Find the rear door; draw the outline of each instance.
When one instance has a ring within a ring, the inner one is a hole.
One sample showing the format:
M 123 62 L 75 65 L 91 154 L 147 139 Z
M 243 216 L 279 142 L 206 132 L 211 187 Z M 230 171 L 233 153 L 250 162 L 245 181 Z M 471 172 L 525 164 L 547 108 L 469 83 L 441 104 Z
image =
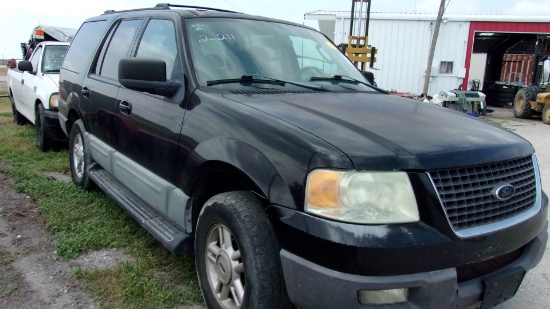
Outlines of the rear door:
M 81 109 L 89 132 L 96 137 L 110 146 L 114 148 L 115 144 L 114 138 L 116 135 L 115 116 L 116 118 L 115 102 L 120 86 L 118 79 L 118 63 L 122 58 L 126 58 L 143 19 L 139 18 L 134 19 L 125 19 L 119 20 L 113 24 L 96 55 L 95 60 L 90 73 L 84 80 L 82 84 L 81 95 Z

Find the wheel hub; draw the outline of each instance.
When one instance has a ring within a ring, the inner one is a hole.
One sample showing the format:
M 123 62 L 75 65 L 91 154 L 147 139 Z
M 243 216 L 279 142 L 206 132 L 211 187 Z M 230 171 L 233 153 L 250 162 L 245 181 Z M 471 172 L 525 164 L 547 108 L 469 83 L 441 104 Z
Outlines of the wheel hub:
M 219 278 L 221 283 L 225 285 L 229 284 L 231 282 L 233 270 L 232 271 L 233 266 L 231 262 L 230 258 L 225 251 L 221 251 L 219 255 L 217 256 L 216 261 L 216 267 L 215 265 L 216 272 Z

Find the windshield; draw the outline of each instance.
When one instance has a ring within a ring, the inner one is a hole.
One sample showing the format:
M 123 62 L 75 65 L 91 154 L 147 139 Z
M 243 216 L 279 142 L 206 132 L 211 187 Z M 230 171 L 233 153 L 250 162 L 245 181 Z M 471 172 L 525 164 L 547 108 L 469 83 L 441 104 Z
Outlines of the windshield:
M 43 58 L 42 65 L 42 71 L 47 73 L 48 72 L 59 72 L 69 46 L 67 45 L 50 45 L 46 46 Z
M 202 86 L 206 86 L 208 81 L 214 81 L 239 78 L 244 75 L 256 75 L 304 84 L 317 85 L 331 81 L 312 80 L 311 77 L 332 77 L 336 75 L 343 75 L 367 83 L 362 75 L 342 54 L 335 45 L 320 33 L 302 27 L 272 22 L 237 19 L 210 18 L 208 19 L 192 19 L 187 21 L 187 32 L 193 61 L 198 80 Z M 371 89 L 363 85 L 359 84 L 355 87 Z M 349 89 L 350 84 L 341 86 Z

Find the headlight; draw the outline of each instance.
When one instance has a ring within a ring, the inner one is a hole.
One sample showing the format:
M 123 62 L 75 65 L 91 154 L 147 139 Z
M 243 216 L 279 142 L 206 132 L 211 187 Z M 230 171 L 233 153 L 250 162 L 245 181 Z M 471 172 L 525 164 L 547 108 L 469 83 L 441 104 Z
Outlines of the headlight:
M 49 108 L 54 108 L 58 107 L 59 94 L 57 93 L 50 95 L 49 104 Z
M 369 224 L 382 224 L 419 222 L 419 215 L 415 197 L 408 175 L 404 172 L 365 172 L 349 171 L 345 172 L 325 170 L 315 170 L 308 175 L 306 187 L 305 211 L 320 216 L 347 222 Z

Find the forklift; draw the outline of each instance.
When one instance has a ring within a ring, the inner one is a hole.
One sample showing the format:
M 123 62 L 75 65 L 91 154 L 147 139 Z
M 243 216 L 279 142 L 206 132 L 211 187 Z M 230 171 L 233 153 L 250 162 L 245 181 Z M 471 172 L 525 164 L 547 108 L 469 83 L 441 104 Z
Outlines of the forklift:
M 534 66 L 533 73 L 530 86 L 520 89 L 517 93 L 514 100 L 514 107 L 513 111 L 516 118 L 521 118 L 525 119 L 530 118 L 534 114 L 542 114 L 542 119 L 545 124 L 550 124 L 550 35 L 539 35 L 536 42 Z
M 344 55 L 354 63 L 370 83 L 376 86 L 373 73 L 369 71 L 365 71 L 367 63 L 370 69 L 372 69 L 376 60 L 376 55 L 377 49 L 368 44 L 368 33 L 370 18 L 371 0 L 352 0 L 352 3 L 350 19 L 350 27 L 347 44 L 343 43 L 338 45 L 339 48 Z M 357 20 L 355 24 L 353 23 Z

